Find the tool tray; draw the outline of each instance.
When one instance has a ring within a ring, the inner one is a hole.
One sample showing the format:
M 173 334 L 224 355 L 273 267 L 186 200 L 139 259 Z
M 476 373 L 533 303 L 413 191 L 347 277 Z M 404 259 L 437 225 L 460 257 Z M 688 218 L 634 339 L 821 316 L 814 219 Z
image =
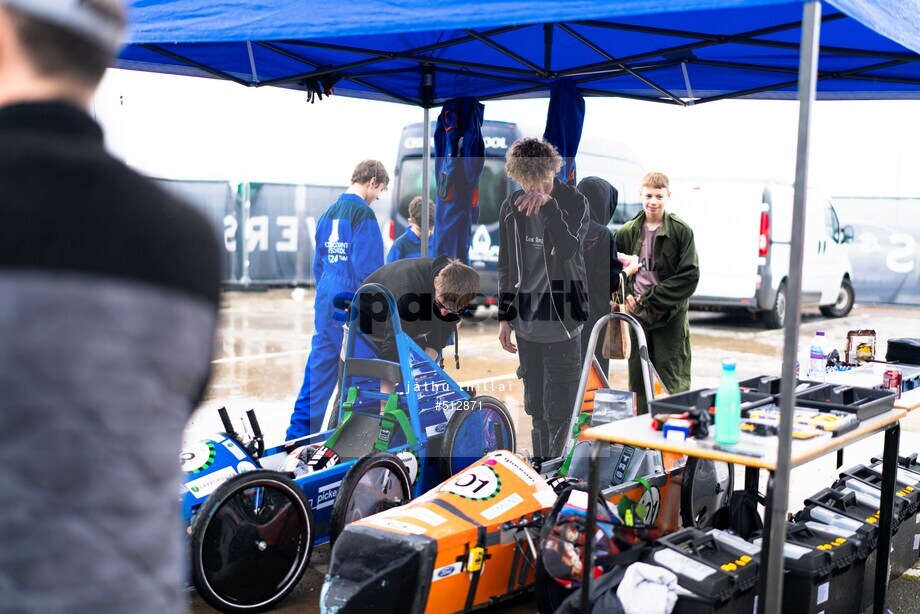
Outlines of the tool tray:
M 648 401 L 649 406 L 652 417 L 663 415 L 681 414 L 687 412 L 696 415 L 704 412 L 709 413 L 709 409 L 715 405 L 716 388 L 705 388 L 674 394 L 670 396 Z M 755 392 L 741 392 L 741 402 L 742 416 L 746 410 L 771 404 L 773 400 L 772 395 Z
M 742 391 L 746 391 L 772 395 L 776 403 L 779 403 L 781 392 L 782 377 L 763 375 L 739 381 L 739 386 Z M 797 393 L 822 385 L 821 383 L 807 381 L 796 379 L 796 383 L 795 388 Z M 799 390 L 801 386 L 802 390 Z
M 883 390 L 842 385 L 825 384 L 820 386 L 815 386 L 795 395 L 795 406 L 823 411 L 836 410 L 856 414 L 857 420 L 862 421 L 893 409 L 896 396 L 894 392 Z

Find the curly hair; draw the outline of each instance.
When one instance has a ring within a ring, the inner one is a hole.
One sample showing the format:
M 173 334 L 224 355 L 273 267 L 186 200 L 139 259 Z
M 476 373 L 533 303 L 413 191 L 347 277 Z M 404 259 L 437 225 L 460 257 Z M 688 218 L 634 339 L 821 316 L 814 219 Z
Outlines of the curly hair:
M 506 161 L 505 170 L 512 179 L 523 186 L 530 186 L 536 183 L 541 183 L 553 178 L 562 166 L 563 160 L 554 146 L 546 141 L 541 139 L 527 137 L 514 142 L 506 155 Z
M 386 186 L 389 184 L 390 179 L 388 174 L 382 163 L 376 160 L 364 160 L 357 165 L 353 172 L 351 179 L 351 183 L 364 184 L 369 182 L 373 179 L 376 179 L 377 183 Z

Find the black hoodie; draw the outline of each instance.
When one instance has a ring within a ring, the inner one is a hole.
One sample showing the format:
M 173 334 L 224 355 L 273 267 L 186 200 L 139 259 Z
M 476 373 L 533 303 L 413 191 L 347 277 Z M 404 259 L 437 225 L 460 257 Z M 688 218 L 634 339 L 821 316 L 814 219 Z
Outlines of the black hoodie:
M 577 188 L 587 199 L 591 218 L 583 245 L 590 307 L 590 321 L 591 325 L 610 310 L 609 303 L 611 293 L 617 290 L 623 266 L 617 258 L 614 242 L 614 233 L 607 227 L 617 207 L 618 201 L 618 192 L 609 182 L 597 177 L 586 177 L 579 182 Z
M 555 305 L 556 294 L 553 295 L 554 305 L 567 334 L 571 334 L 586 321 L 588 314 L 588 301 L 585 281 L 586 277 L 582 246 L 589 219 L 585 197 L 570 186 L 554 179 L 553 197 L 539 211 L 544 227 L 543 247 L 545 271 L 551 284 L 559 283 L 565 291 L 564 305 Z M 519 291 L 521 287 L 530 287 L 529 279 L 521 279 L 537 272 L 524 270 L 523 259 L 520 249 L 523 229 L 526 219 L 524 214 L 519 212 L 514 204 L 524 192 L 518 189 L 502 203 L 500 214 L 499 290 L 499 321 L 513 321 L 517 318 Z

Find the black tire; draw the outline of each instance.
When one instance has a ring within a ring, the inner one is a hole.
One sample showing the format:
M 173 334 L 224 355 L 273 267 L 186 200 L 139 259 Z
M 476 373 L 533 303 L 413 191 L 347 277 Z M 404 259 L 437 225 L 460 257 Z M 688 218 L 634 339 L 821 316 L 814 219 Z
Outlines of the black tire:
M 499 400 L 489 396 L 478 395 L 465 402 L 468 408 L 455 411 L 449 420 L 443 438 L 439 463 L 442 478 L 446 479 L 471 465 L 492 451 L 503 449 L 516 452 L 516 436 L 514 426 L 509 412 Z
M 205 601 L 222 612 L 261 612 L 272 608 L 297 586 L 306 570 L 311 555 L 315 530 L 309 500 L 297 484 L 284 474 L 267 470 L 257 470 L 240 474 L 226 481 L 204 503 L 194 518 L 191 541 L 192 577 L 194 586 Z
M 842 281 L 836 302 L 831 305 L 821 306 L 820 311 L 826 317 L 840 318 L 848 315 L 852 309 L 855 301 L 855 293 L 852 284 L 849 279 L 844 278 Z
M 734 464 L 689 456 L 686 463 L 681 491 L 680 512 L 681 522 L 684 527 L 710 528 L 726 528 L 728 512 L 734 487 Z
M 534 593 L 537 605 L 538 612 L 541 614 L 551 614 L 557 611 L 565 599 L 571 595 L 574 591 L 566 588 L 549 575 L 543 563 L 542 557 L 538 557 L 535 566 L 535 578 Z
M 778 288 L 774 303 L 770 310 L 763 312 L 763 322 L 768 329 L 779 329 L 784 327 L 786 312 L 786 283 L 784 280 Z
M 337 493 L 330 518 L 330 542 L 334 543 L 347 524 L 385 510 L 404 504 L 412 499 L 412 489 L 409 473 L 404 463 L 394 453 L 378 451 L 361 458 L 348 470 Z

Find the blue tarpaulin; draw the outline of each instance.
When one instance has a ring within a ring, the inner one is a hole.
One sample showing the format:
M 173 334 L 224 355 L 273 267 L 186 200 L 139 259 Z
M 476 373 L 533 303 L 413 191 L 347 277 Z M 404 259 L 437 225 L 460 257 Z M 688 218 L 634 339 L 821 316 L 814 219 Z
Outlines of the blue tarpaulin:
M 585 96 L 620 96 L 684 105 L 692 96 L 697 103 L 729 97 L 794 98 L 802 3 L 773 0 L 506 0 L 483 2 L 471 0 L 342 0 L 332 3 L 298 0 L 133 0 L 130 12 L 133 24 L 118 66 L 123 68 L 224 78 L 248 85 L 307 88 L 321 77 L 337 77 L 336 94 L 435 107 L 454 97 L 470 96 L 482 101 L 496 98 L 547 96 L 551 83 L 564 76 L 572 79 Z M 920 87 L 920 0 L 828 0 L 824 6 L 817 98 L 916 98 Z M 426 70 L 434 74 L 432 89 L 422 87 Z
M 681 105 L 731 98 L 801 98 L 796 173 L 795 215 L 802 220 L 806 209 L 808 130 L 814 88 L 822 99 L 920 98 L 920 0 L 827 0 L 823 3 L 774 0 L 491 0 L 338 0 L 334 3 L 305 0 L 131 0 L 133 28 L 118 65 L 123 68 L 224 78 L 246 85 L 272 85 L 318 91 L 335 82 L 336 94 L 408 103 L 431 108 L 453 98 L 545 97 L 556 80 L 569 77 L 584 96 L 618 96 Z M 798 318 L 786 319 L 781 419 L 776 468 L 766 516 L 762 563 L 767 570 L 759 588 L 759 611 L 779 612 L 782 600 L 784 521 L 788 499 L 795 352 L 798 340 Z M 884 611 L 890 537 L 891 499 L 882 502 L 874 611 Z M 788 309 L 797 314 L 801 292 L 803 226 L 797 225 L 794 231 Z M 885 462 L 887 477 L 896 469 L 898 430 L 886 431 Z M 588 578 L 581 588 L 586 599 L 591 589 Z

